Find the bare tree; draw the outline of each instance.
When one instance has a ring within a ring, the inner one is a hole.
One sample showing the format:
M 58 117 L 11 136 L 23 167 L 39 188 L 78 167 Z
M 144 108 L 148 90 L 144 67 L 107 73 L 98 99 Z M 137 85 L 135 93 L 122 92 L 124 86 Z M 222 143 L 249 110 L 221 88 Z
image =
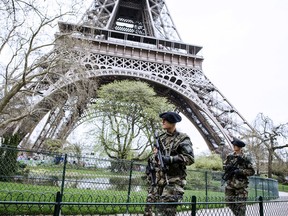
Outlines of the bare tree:
M 255 131 L 252 131 L 251 134 L 245 136 L 245 139 L 248 144 L 247 147 L 248 152 L 253 156 L 253 161 L 255 164 L 256 171 L 256 175 L 260 175 L 263 162 L 268 158 L 268 155 L 266 149 L 267 149 L 265 145 L 263 144 L 263 140 L 259 138 L 259 134 Z
M 54 34 L 56 30 L 57 22 L 60 18 L 70 17 L 77 17 L 79 8 L 83 8 L 82 0 L 74 0 L 61 5 L 56 1 L 43 1 L 39 0 L 29 1 L 11 0 L 13 1 L 0 1 L 1 17 L 0 21 L 2 28 L 0 35 L 0 136 L 7 132 L 7 128 L 15 129 L 15 123 L 19 122 L 28 116 L 44 115 L 59 101 L 59 97 L 67 97 L 67 92 L 63 91 L 62 94 L 54 95 L 43 99 L 44 95 L 39 89 L 47 88 L 48 84 L 59 78 L 59 72 L 68 63 L 63 60 L 64 52 L 59 51 L 59 47 L 55 48 L 55 44 L 56 40 Z M 31 128 L 31 125 L 26 126 Z
M 274 156 L 275 158 L 275 151 L 278 150 L 288 147 L 287 141 L 288 135 L 288 123 L 275 125 L 271 119 L 263 114 L 264 113 L 259 113 L 256 118 L 254 122 L 254 126 L 255 128 L 259 133 L 261 137 L 257 137 L 258 141 L 257 145 L 262 148 L 258 148 L 259 152 L 256 154 L 260 154 L 265 155 L 265 149 L 268 154 L 268 168 L 267 166 L 268 172 L 268 177 L 271 178 L 273 169 L 272 167 Z

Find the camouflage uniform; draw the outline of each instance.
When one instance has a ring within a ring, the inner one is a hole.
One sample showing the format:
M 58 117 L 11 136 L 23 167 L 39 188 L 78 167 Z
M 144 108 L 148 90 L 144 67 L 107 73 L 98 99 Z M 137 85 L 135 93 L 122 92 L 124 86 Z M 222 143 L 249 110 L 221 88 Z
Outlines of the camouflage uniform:
M 235 202 L 246 201 L 248 196 L 248 191 L 246 190 L 249 184 L 248 177 L 254 175 L 255 171 L 252 165 L 251 158 L 246 154 L 244 154 L 241 150 L 241 155 L 236 155 L 236 153 L 235 152 L 228 155 L 225 161 L 224 162 L 224 170 L 231 169 L 231 167 L 233 167 L 232 176 L 227 180 L 227 184 L 225 188 L 225 193 L 226 201 L 229 202 Z M 231 209 L 235 216 L 245 216 L 246 208 L 246 207 L 245 203 L 241 202 L 242 203 L 231 203 L 227 204 L 230 209 Z M 238 162 L 235 167 L 235 163 L 238 159 L 240 161 Z
M 186 183 L 186 166 L 194 163 L 194 157 L 192 145 L 190 139 L 186 134 L 175 131 L 173 134 L 165 133 L 160 135 L 159 142 L 162 147 L 162 155 L 164 156 L 177 157 L 177 161 L 173 162 L 172 163 L 173 159 L 171 159 L 171 163 L 167 164 L 168 169 L 166 174 L 161 171 L 157 159 L 154 154 L 149 158 L 148 163 L 147 176 L 148 174 L 148 182 L 150 186 L 148 190 L 147 203 L 164 202 L 178 202 L 182 199 L 184 192 L 184 186 Z M 159 215 L 172 216 L 176 215 L 176 209 L 177 205 L 158 205 L 156 210 L 159 212 Z M 145 216 L 152 216 L 152 205 L 147 204 L 145 210 Z M 155 168 L 154 169 L 154 173 L 155 177 L 152 177 L 151 167 Z M 153 178 L 156 179 L 156 182 L 152 183 Z

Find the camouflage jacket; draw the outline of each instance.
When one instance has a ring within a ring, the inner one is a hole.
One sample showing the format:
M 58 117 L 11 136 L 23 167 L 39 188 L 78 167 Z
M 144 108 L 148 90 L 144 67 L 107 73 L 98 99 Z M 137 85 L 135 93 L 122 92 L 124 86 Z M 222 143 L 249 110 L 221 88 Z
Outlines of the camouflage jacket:
M 185 133 L 181 133 L 176 131 L 172 134 L 164 133 L 159 136 L 159 142 L 162 150 L 161 152 L 163 156 L 176 156 L 176 155 L 180 158 L 180 162 L 174 163 L 168 165 L 166 174 L 169 181 L 169 183 L 178 183 L 184 185 L 186 184 L 186 177 L 187 175 L 186 170 L 186 166 L 190 165 L 194 163 L 194 156 L 192 144 L 189 137 Z M 148 161 L 155 169 L 157 174 L 156 175 L 158 184 L 165 184 L 165 180 L 164 173 L 162 173 L 159 167 L 159 164 L 155 155 L 152 155 Z
M 255 174 L 255 170 L 254 169 L 251 161 L 251 157 L 249 155 L 242 152 L 241 153 L 240 155 L 236 155 L 235 151 L 234 153 L 229 154 L 224 162 L 224 167 L 223 167 L 225 172 L 229 171 L 233 173 L 229 179 L 227 181 L 227 187 L 230 188 L 247 188 L 249 183 L 248 178 L 248 176 L 251 176 Z

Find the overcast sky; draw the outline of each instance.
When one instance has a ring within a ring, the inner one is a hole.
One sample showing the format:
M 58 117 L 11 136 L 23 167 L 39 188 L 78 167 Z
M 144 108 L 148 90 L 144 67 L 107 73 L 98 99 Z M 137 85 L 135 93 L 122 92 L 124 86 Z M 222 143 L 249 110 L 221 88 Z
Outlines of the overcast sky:
M 203 72 L 248 122 L 252 123 L 258 113 L 262 112 L 266 116 L 270 117 L 276 124 L 288 122 L 287 108 L 288 102 L 286 94 L 288 91 L 288 64 L 287 60 L 288 56 L 288 1 L 284 0 L 243 0 L 239 1 L 229 0 L 166 0 L 167 5 L 172 16 L 172 18 L 183 41 L 189 44 L 199 45 L 203 47 L 201 54 L 204 58 L 203 65 Z M 184 121 L 179 127 L 186 129 L 188 122 Z

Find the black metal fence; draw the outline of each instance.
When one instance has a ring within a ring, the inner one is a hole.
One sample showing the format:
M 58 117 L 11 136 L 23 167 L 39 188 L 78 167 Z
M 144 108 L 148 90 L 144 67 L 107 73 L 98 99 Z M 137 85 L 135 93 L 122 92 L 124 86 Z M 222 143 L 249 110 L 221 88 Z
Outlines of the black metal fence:
M 111 200 L 111 202 L 98 202 L 96 201 L 92 202 L 84 201 L 76 202 L 62 201 L 60 192 L 57 192 L 56 199 L 54 202 L 50 201 L 39 201 L 35 202 L 27 201 L 0 201 L 0 215 L 50 215 L 57 216 L 61 215 L 65 216 L 76 215 L 121 215 L 125 216 L 132 215 L 144 215 L 144 210 L 147 203 L 137 202 L 123 203 Z M 196 198 L 196 196 L 192 196 L 190 201 L 185 201 L 178 203 L 154 203 L 154 216 L 158 215 L 158 207 L 162 206 L 177 205 L 177 215 L 190 216 L 206 216 L 217 215 L 230 216 L 234 215 L 231 210 L 227 207 L 228 203 L 221 199 L 214 198 L 209 201 L 202 199 Z M 266 200 L 261 196 L 254 200 L 252 199 L 240 203 L 245 203 L 246 207 L 246 216 L 288 216 L 288 210 L 287 206 L 288 202 L 288 197 L 283 197 L 278 199 Z
M 47 153 L 5 148 L 0 148 L 0 215 L 59 215 L 60 211 L 62 215 L 88 215 L 143 214 L 143 210 L 145 205 L 147 185 L 146 182 L 145 169 L 146 165 L 132 161 L 100 159 L 99 158 Z M 229 215 L 229 209 L 225 208 L 224 193 L 223 194 L 224 186 L 221 180 L 221 172 L 215 172 L 188 170 L 187 182 L 184 199 L 178 206 L 179 215 L 210 215 L 210 211 L 216 212 L 220 211 L 224 215 Z M 247 201 L 247 212 L 251 211 L 261 213 L 260 205 L 263 205 L 263 212 L 265 212 L 265 208 L 269 209 L 269 205 L 287 205 L 287 200 L 278 200 L 278 184 L 276 180 L 266 178 L 250 177 L 249 194 L 249 201 Z M 261 196 L 264 201 L 258 198 Z

